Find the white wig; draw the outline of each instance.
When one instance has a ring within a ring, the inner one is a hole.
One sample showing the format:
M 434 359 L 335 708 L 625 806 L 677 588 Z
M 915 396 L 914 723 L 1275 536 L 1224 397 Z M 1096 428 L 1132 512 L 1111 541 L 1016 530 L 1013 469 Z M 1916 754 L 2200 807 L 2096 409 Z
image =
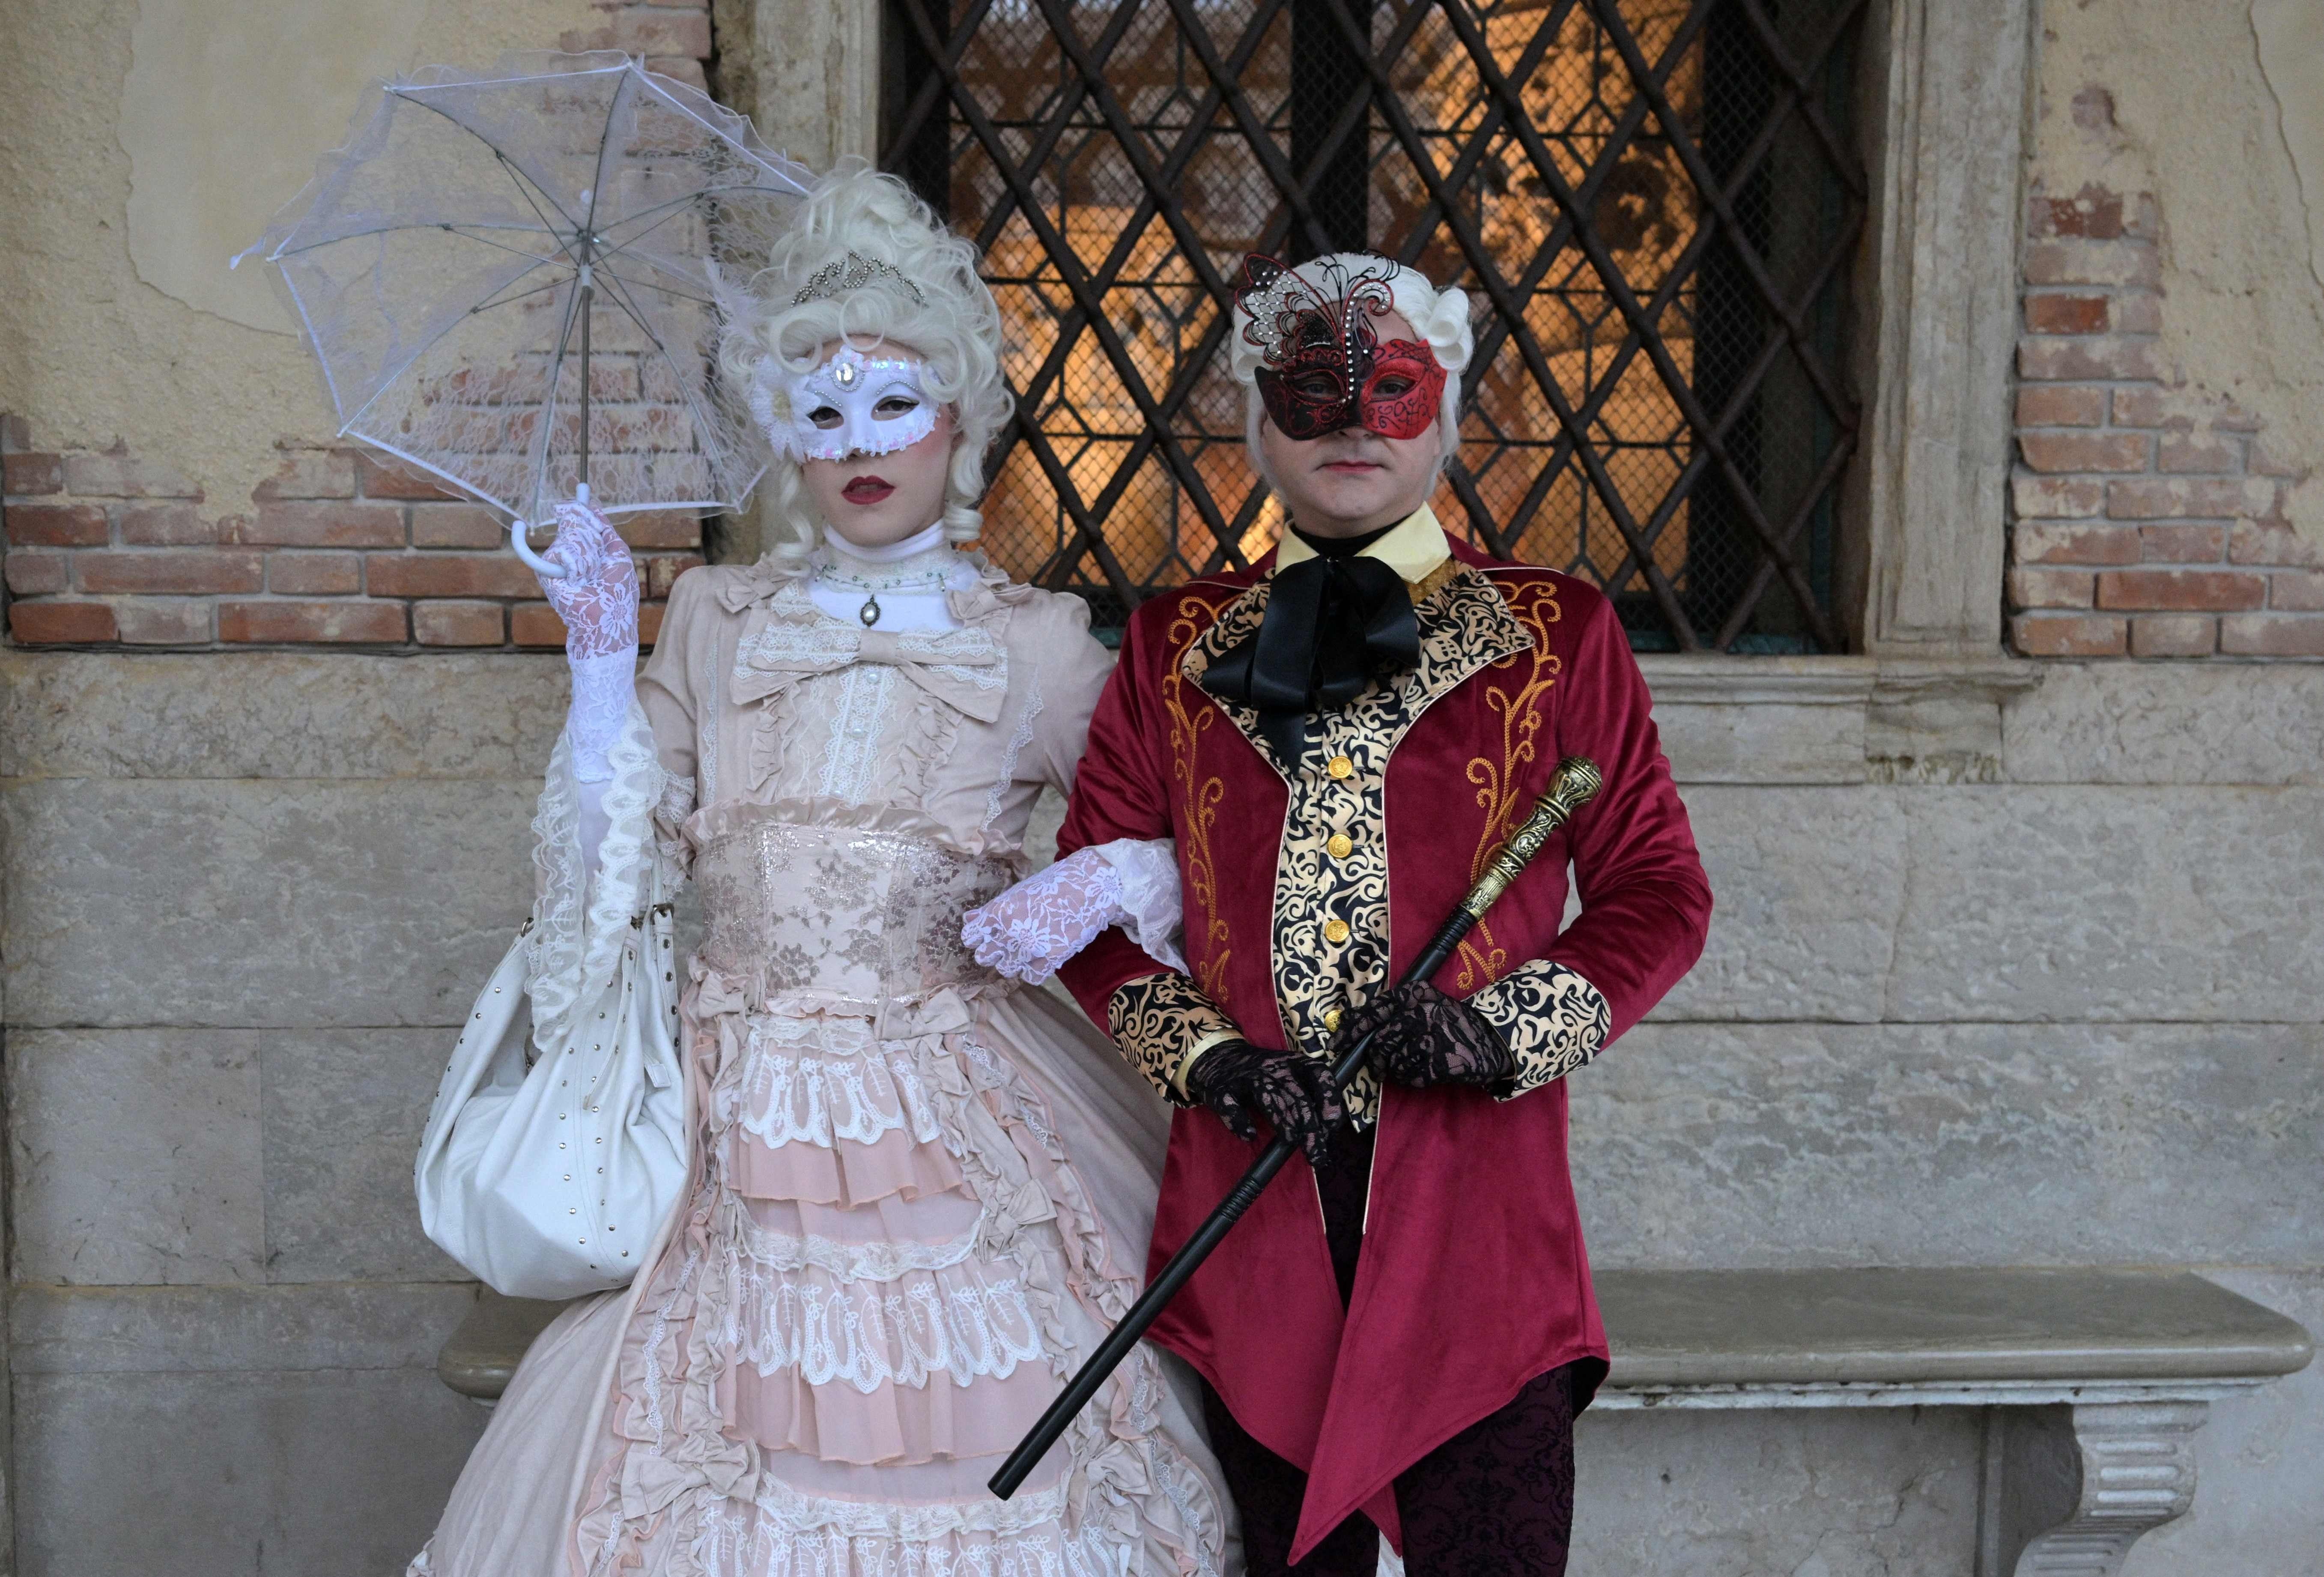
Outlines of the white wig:
M 955 430 L 943 520 L 948 540 L 966 541 L 980 535 L 984 456 L 1010 415 L 1013 402 L 1002 379 L 1001 318 L 993 295 L 978 273 L 973 244 L 946 229 L 901 180 L 850 158 L 816 183 L 770 250 L 767 267 L 724 302 L 726 322 L 720 346 L 721 370 L 738 397 L 747 402 L 762 380 L 818 366 L 825 345 L 846 338 L 880 341 L 916 353 L 924 364 L 920 381 L 932 397 L 953 410 Z M 781 536 L 769 551 L 794 563 L 816 548 L 825 525 L 803 485 L 800 466 L 778 445 L 766 481 Z M 821 269 L 844 263 L 850 254 L 892 267 L 918 296 L 872 277 L 858 287 L 798 302 L 793 299 Z
M 1370 254 L 1342 252 L 1315 258 L 1291 270 L 1329 300 L 1340 288 L 1330 274 L 1334 269 L 1347 276 L 1387 272 L 1392 307 L 1428 345 L 1447 375 L 1437 414 L 1441 468 L 1457 451 L 1460 444 L 1461 375 L 1475 350 L 1466 294 L 1456 288 L 1437 289 L 1420 271 Z M 1281 491 L 1265 463 L 1259 438 L 1266 411 L 1256 385 L 1256 375 L 1263 364 L 1263 346 L 1252 343 L 1244 331 L 1253 321 L 1238 300 L 1233 311 L 1231 339 L 1231 374 L 1244 389 L 1246 452 L 1265 482 L 1279 495 Z

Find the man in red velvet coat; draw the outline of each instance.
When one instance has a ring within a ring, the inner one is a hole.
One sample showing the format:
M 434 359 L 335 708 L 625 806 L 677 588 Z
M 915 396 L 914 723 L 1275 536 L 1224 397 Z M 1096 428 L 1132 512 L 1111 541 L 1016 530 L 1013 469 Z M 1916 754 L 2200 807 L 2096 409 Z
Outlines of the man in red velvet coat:
M 1655 1002 L 1699 956 L 1711 900 L 1622 626 L 1600 593 L 1558 572 L 1493 561 L 1445 535 L 1425 503 L 1454 444 L 1458 374 L 1471 347 L 1464 299 L 1385 260 L 1345 254 L 1292 271 L 1253 258 L 1238 300 L 1234 369 L 1251 392 L 1251 450 L 1292 521 L 1279 549 L 1250 571 L 1202 577 L 1138 609 L 1094 720 L 1059 844 L 1060 853 L 1116 839 L 1175 839 L 1185 894 L 1184 973 L 1108 930 L 1060 973 L 1176 1112 L 1148 1262 L 1157 1268 L 1237 1181 L 1272 1128 L 1303 1145 L 1151 1332 L 1203 1375 L 1213 1437 L 1242 1517 L 1250 1573 L 1371 1573 L 1381 1531 L 1403 1550 L 1414 1577 L 1562 1572 L 1572 1508 L 1572 1422 L 1604 1373 L 1607 1357 L 1567 1169 L 1564 1076 L 1587 1065 Z M 1430 982 L 1389 991 L 1568 754 L 1594 760 L 1605 782 Z M 1342 1097 L 1323 1074 L 1334 1042 L 1377 1025 L 1379 1054 Z M 1562 933 L 1570 860 L 1584 907 Z

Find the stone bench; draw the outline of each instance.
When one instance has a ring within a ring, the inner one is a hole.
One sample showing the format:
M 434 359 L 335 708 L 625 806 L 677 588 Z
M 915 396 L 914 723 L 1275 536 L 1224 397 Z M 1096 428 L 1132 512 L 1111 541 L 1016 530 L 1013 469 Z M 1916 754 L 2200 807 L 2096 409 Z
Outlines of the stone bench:
M 1923 1269 L 1851 1268 L 1768 1271 L 1605 1271 L 1595 1281 L 1612 1348 L 1612 1370 L 1594 1406 L 1609 1409 L 1963 1406 L 1987 1408 L 1977 1570 L 1980 1577 L 2097 1576 L 2116 1572 L 2137 1537 L 2188 1511 L 2196 1490 L 2192 1441 L 2210 1402 L 2301 1369 L 2312 1355 L 2309 1333 L 2294 1322 L 2190 1273 L 2150 1270 L 1987 1268 Z M 438 1372 L 453 1389 L 484 1401 L 499 1397 L 528 1344 L 561 1306 L 485 1294 L 441 1351 Z
M 2190 1273 L 2147 1270 L 1991 1268 L 1606 1272 L 1596 1278 L 1613 1365 L 1595 1406 L 1623 1409 L 1962 1406 L 1987 1408 L 1977 1571 L 1981 1577 L 2116 1573 L 2138 1536 L 2189 1510 L 2196 1489 L 2192 1441 L 2211 1401 L 2301 1369 L 2312 1353 L 2309 1333 L 2294 1322 Z

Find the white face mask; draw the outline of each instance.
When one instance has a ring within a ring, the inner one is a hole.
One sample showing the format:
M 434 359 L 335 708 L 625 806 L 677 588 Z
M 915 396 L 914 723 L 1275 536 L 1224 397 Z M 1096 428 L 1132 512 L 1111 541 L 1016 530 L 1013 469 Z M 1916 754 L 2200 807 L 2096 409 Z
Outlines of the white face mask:
M 752 410 L 773 444 L 795 460 L 846 458 L 892 453 L 908 447 L 933 432 L 936 406 L 919 381 L 923 364 L 917 360 L 867 357 L 851 346 L 844 346 L 821 365 L 805 374 L 788 373 L 770 357 L 762 363 L 752 392 Z

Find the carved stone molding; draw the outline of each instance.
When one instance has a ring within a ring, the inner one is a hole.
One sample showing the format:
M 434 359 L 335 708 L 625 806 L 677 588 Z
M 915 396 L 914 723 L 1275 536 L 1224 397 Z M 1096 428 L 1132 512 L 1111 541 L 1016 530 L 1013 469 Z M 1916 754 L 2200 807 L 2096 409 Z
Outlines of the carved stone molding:
M 2121 1571 L 2134 1543 L 2145 1533 L 2187 1513 L 2196 1490 L 2193 1437 L 2206 1420 L 2208 1402 L 2189 1400 L 2123 1402 L 1994 1410 L 1987 1429 L 1978 1577 L 2113 1577 Z
M 2003 779 L 2004 708 L 2043 682 L 2043 665 L 1997 657 L 1904 658 L 1744 658 L 1692 655 L 1648 655 L 1640 659 L 1667 752 L 1681 781 L 1747 783 L 1989 782 Z

